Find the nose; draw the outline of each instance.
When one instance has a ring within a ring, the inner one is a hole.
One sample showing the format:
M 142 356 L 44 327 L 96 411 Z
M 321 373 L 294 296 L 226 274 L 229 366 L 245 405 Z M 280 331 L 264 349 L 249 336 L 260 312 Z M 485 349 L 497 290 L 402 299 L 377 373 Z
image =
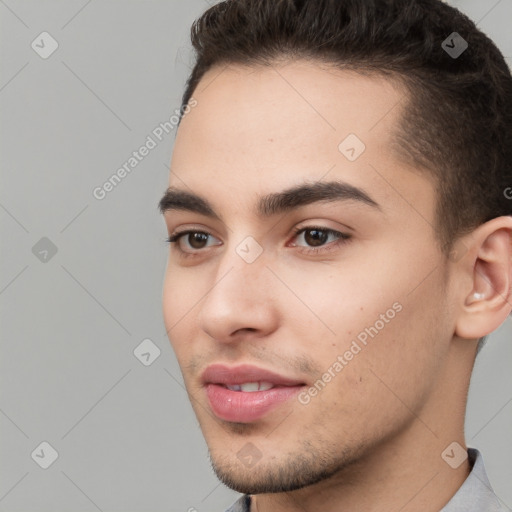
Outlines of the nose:
M 223 256 L 218 266 L 210 289 L 201 304 L 198 316 L 199 327 L 216 341 L 223 343 L 231 343 L 235 342 L 248 333 L 252 333 L 250 337 L 264 337 L 276 330 L 278 322 L 278 313 L 276 305 L 275 288 L 276 284 L 272 274 L 266 266 L 266 259 L 264 254 L 260 255 L 255 261 L 248 263 L 233 249 L 229 249 Z

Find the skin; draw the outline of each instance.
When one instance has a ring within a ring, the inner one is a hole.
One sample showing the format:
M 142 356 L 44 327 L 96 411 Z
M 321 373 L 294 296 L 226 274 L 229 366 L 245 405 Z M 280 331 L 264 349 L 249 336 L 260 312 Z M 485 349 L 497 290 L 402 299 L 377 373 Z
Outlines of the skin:
M 463 427 L 467 394 L 478 338 L 495 330 L 510 314 L 512 272 L 511 217 L 494 218 L 463 237 L 464 256 L 453 262 L 443 256 L 434 235 L 435 192 L 431 178 L 399 160 L 390 143 L 392 131 L 398 121 L 405 94 L 385 79 L 325 68 L 314 62 L 294 61 L 263 67 L 230 66 L 212 69 L 204 76 L 194 94 L 197 104 L 180 123 L 172 159 L 169 186 L 197 193 L 209 201 L 222 220 L 186 211 L 168 211 L 164 215 L 169 235 L 189 228 L 210 233 L 206 247 L 192 246 L 186 237 L 171 245 L 163 292 L 164 321 L 218 478 L 237 491 L 254 494 L 252 511 L 367 510 L 438 511 L 449 501 L 471 471 L 467 459 L 455 470 L 440 455 L 455 440 L 466 450 Z M 199 377 L 210 363 L 252 364 L 313 385 L 361 333 L 397 302 L 403 307 L 307 405 L 293 399 L 251 424 L 233 424 L 214 417 Z M 258 197 L 307 182 L 340 179 L 363 189 L 382 207 L 380 211 L 354 201 L 317 203 L 266 219 L 255 214 Z M 348 242 L 335 247 L 337 238 L 331 236 L 317 255 L 305 254 L 312 237 L 294 235 L 293 227 L 322 226 L 352 235 Z M 358 135 L 367 149 L 352 163 L 337 148 L 350 132 Z M 264 252 L 248 265 L 234 250 L 249 235 L 258 241 Z M 262 457 L 250 468 L 236 456 L 250 442 Z M 181 257 L 179 247 L 193 255 Z

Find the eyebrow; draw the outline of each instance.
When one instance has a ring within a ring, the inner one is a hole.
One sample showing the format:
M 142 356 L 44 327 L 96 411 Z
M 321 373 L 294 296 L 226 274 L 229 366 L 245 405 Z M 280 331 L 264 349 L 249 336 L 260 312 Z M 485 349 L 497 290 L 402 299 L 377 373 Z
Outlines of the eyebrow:
M 320 182 L 308 183 L 283 190 L 279 192 L 271 193 L 260 198 L 257 205 L 257 214 L 262 217 L 269 217 L 287 212 L 317 202 L 355 201 L 378 210 L 382 210 L 379 204 L 367 194 L 364 190 L 342 181 L 332 181 L 328 182 Z M 173 187 L 169 187 L 164 194 L 158 204 L 159 209 L 162 214 L 174 210 L 179 210 L 193 212 L 218 220 L 222 220 L 207 200 L 197 194 Z

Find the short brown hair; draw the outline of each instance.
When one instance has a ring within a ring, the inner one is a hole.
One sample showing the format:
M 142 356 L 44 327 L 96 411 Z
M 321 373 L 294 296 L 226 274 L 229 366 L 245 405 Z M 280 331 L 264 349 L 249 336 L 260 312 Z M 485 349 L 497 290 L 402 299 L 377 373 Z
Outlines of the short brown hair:
M 438 0 L 225 0 L 209 8 L 192 26 L 191 37 L 196 54 L 196 63 L 187 82 L 182 101 L 182 109 L 186 106 L 203 75 L 212 67 L 226 64 L 269 65 L 283 58 L 312 59 L 362 73 L 382 75 L 404 86 L 408 93 L 392 146 L 398 157 L 431 174 L 437 189 L 435 233 L 444 254 L 448 256 L 456 239 L 492 218 L 512 214 L 512 201 L 504 195 L 512 186 L 512 76 L 504 58 L 494 43 L 462 12 Z M 452 47 L 453 32 L 457 32 L 469 46 L 456 58 L 443 49 L 442 44 L 446 39 Z

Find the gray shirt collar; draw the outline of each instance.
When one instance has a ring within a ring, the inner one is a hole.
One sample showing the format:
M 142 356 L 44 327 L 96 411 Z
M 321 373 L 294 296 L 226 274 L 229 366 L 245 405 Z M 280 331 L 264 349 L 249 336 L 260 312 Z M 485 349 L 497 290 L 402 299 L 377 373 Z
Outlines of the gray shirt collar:
M 472 467 L 471 472 L 457 492 L 446 505 L 442 508 L 440 512 L 512 512 L 495 494 L 489 482 L 485 469 L 482 455 L 476 448 L 468 448 L 468 459 Z M 244 495 L 225 512 L 250 512 L 250 505 L 251 499 L 249 495 Z
M 485 469 L 482 455 L 476 448 L 468 448 L 468 458 L 472 466 L 472 470 L 462 485 L 456 493 L 440 512 L 509 512 L 510 510 L 497 496 L 494 492 L 489 482 Z

